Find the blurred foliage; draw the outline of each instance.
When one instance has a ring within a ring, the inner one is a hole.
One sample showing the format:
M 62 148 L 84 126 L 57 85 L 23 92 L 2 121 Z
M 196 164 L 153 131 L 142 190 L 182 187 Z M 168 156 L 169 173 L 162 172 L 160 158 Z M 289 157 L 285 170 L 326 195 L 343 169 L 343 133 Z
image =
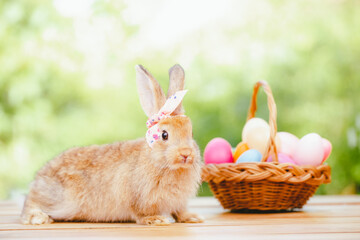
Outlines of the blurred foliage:
M 245 121 L 253 85 L 258 80 L 266 79 L 272 87 L 278 110 L 278 130 L 290 132 L 300 137 L 310 132 L 316 132 L 333 142 L 333 151 L 327 163 L 333 167 L 332 183 L 320 187 L 318 194 L 356 193 L 360 190 L 360 33 L 360 1 L 222 1 L 217 3 L 210 1 L 134 1 L 56 0 L 52 1 L 30 0 L 1 0 L 0 7 L 0 198 L 8 198 L 13 190 L 26 189 L 38 169 L 47 161 L 69 147 L 82 145 L 99 144 L 142 137 L 146 130 L 145 124 L 146 118 L 141 109 L 136 90 L 134 65 L 140 63 L 147 67 L 166 89 L 168 84 L 167 69 L 177 62 L 184 66 L 186 73 L 186 84 L 189 92 L 184 101 L 185 107 L 194 124 L 194 137 L 202 150 L 211 138 L 224 137 L 234 146 L 241 140 L 241 131 Z M 267 119 L 266 99 L 263 93 L 259 96 L 258 116 Z M 209 194 L 207 186 L 203 185 L 198 194 L 203 195 Z

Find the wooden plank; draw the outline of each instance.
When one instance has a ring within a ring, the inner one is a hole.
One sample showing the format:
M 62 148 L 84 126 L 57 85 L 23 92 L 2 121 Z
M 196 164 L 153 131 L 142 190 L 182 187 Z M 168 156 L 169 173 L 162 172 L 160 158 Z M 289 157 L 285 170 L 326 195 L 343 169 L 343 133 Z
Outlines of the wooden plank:
M 192 209 L 192 211 L 198 213 L 206 218 L 206 223 L 213 224 L 222 223 L 231 224 L 235 221 L 239 222 L 242 221 L 255 221 L 260 220 L 264 221 L 269 219 L 272 221 L 278 221 L 280 220 L 287 221 L 291 219 L 300 219 L 308 221 L 312 221 L 312 219 L 330 219 L 334 221 L 339 221 L 339 219 L 350 218 L 353 222 L 360 217 L 360 206 L 353 207 L 350 210 L 345 207 L 326 207 L 319 206 L 315 207 L 307 207 L 302 211 L 297 212 L 275 213 L 260 214 L 242 213 L 232 213 L 219 209 L 213 210 L 213 211 L 205 209 Z M 15 214 L 8 214 L 0 215 L 0 229 L 11 229 L 16 228 L 23 229 L 27 227 L 19 224 L 20 219 L 19 217 L 20 211 Z M 80 225 L 84 223 L 76 223 Z M 60 223 L 63 224 L 69 224 L 67 223 Z
M 260 221 L 260 220 L 249 222 L 241 222 L 230 224 L 226 223 L 210 224 L 178 224 L 178 223 L 168 226 L 159 228 L 168 231 L 174 231 L 179 228 L 202 229 L 201 231 L 210 231 L 210 229 L 217 229 L 221 231 L 236 229 L 240 233 L 247 233 L 257 234 L 261 228 L 261 233 L 268 234 L 299 234 L 322 233 L 339 233 L 343 232 L 352 233 L 360 233 L 360 228 L 359 230 L 360 222 L 358 218 L 356 221 L 330 222 L 314 219 L 314 221 L 274 221 L 276 222 L 268 221 Z M 79 230 L 83 229 L 94 230 L 129 231 L 138 231 L 149 230 L 149 226 L 142 226 L 134 224 L 113 223 L 111 224 L 95 224 L 55 223 L 50 225 L 37 226 L 33 226 L 22 228 L 1 229 L 0 232 L 7 231 L 15 231 L 20 230 L 24 231 L 43 230 L 49 231 L 50 230 L 73 230 L 77 229 Z M 154 230 L 160 227 L 152 227 Z
M 181 227 L 174 228 L 158 227 L 151 227 L 133 230 L 131 229 L 89 229 L 62 230 L 40 231 L 42 230 L 27 231 L 12 231 L 4 233 L 0 232 L 0 239 L 19 239 L 23 238 L 32 239 L 77 239 L 81 238 L 102 239 L 106 238 L 123 239 L 161 239 L 165 238 L 178 239 L 222 239 L 276 239 L 335 239 L 339 240 L 348 239 L 359 239 L 360 234 L 343 232 L 339 233 L 329 233 L 325 232 L 319 233 L 292 233 L 288 234 L 280 233 L 273 233 L 263 232 L 260 226 L 256 228 L 256 232 L 250 231 L 244 231 L 241 229 L 233 227 L 215 228 L 203 228 Z
M 22 238 L 35 239 L 53 238 L 58 239 L 93 238 L 93 239 L 114 238 L 140 239 L 144 238 L 151 239 L 167 238 L 180 239 L 233 239 L 239 237 L 249 239 L 293 239 L 360 239 L 360 196 L 317 196 L 312 199 L 302 211 L 278 213 L 232 213 L 221 208 L 220 204 L 213 198 L 198 198 L 190 201 L 190 210 L 204 216 L 206 221 L 201 224 L 174 224 L 164 227 L 151 227 L 128 223 L 57 223 L 38 226 L 24 225 L 20 224 L 21 204 L 11 201 L 0 202 L 0 239 L 18 239 Z

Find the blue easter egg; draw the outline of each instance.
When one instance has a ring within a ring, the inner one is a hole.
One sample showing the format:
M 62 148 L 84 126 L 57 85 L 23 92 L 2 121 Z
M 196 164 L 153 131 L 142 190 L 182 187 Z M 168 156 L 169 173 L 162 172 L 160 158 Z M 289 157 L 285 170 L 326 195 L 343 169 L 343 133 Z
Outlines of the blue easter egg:
M 253 162 L 260 162 L 262 158 L 262 154 L 257 150 L 255 149 L 250 149 L 241 154 L 237 160 L 236 163 Z

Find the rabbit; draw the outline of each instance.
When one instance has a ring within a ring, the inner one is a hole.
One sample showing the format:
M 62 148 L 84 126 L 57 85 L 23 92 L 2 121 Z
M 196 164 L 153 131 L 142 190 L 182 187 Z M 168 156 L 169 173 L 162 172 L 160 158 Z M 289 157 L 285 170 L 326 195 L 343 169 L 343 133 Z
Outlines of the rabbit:
M 195 196 L 201 181 L 200 173 L 202 165 L 199 148 L 192 136 L 192 122 L 185 114 L 181 103 L 170 116 L 160 121 L 157 125 L 162 132 L 161 137 L 151 148 L 144 138 L 103 145 L 95 145 L 83 147 L 77 147 L 67 150 L 44 165 L 37 173 L 25 201 L 21 216 L 22 224 L 46 224 L 57 221 L 114 222 L 134 222 L 145 225 L 170 225 L 169 217 L 172 216 L 176 222 L 185 223 L 198 223 L 203 222 L 203 218 L 195 214 L 187 212 L 187 200 Z M 136 65 L 136 79 L 141 105 L 145 113 L 149 118 L 158 112 L 166 100 L 165 94 L 156 79 L 142 65 Z M 181 66 L 176 64 L 169 71 L 170 82 L 167 97 L 182 89 L 183 91 L 185 74 Z

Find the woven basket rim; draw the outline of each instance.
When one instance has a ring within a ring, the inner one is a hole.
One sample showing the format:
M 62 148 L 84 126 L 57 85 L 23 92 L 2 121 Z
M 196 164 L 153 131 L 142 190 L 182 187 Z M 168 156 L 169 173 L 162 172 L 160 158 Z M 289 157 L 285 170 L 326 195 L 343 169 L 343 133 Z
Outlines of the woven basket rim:
M 309 166 L 298 166 L 293 164 L 287 163 L 261 162 L 250 162 L 248 163 L 240 163 L 236 164 L 232 163 L 224 164 L 211 164 L 203 166 L 202 171 L 202 180 L 206 182 L 211 182 L 219 183 L 223 181 L 240 182 L 252 182 L 266 180 L 272 182 L 281 182 L 295 184 L 300 184 L 305 183 L 311 185 L 318 185 L 331 182 L 331 168 L 329 165 Z

